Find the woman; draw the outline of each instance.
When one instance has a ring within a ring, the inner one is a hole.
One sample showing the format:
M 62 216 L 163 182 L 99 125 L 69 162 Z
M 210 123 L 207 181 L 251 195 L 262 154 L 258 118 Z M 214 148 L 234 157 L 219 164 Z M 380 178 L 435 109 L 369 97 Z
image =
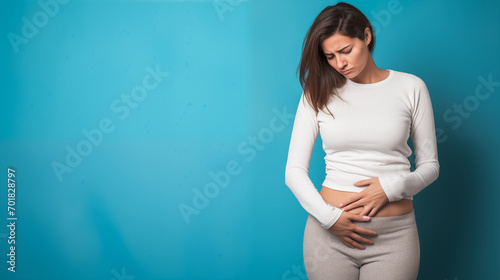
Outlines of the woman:
M 314 21 L 305 38 L 300 66 L 300 82 L 304 89 L 301 95 L 294 122 L 285 173 L 285 182 L 309 214 L 305 227 L 303 248 L 305 268 L 309 279 L 340 279 L 401 280 L 417 278 L 420 258 L 420 246 L 412 201 L 414 196 L 438 178 L 439 168 L 433 112 L 429 92 L 424 82 L 415 75 L 398 71 L 378 69 L 372 57 L 375 41 L 372 25 L 363 13 L 350 4 L 340 2 L 335 5 L 326 7 Z M 309 164 L 314 145 L 320 132 L 325 152 L 326 174 L 322 189 L 319 193 L 308 176 Z M 415 152 L 416 169 L 411 173 L 408 158 L 412 152 L 406 142 L 411 137 Z

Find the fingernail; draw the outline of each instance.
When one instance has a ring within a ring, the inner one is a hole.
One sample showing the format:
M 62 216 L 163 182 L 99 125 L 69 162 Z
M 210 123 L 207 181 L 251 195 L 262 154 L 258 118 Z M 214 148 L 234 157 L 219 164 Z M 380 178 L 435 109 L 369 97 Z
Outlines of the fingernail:
M 339 203 L 339 207 L 342 207 L 343 206 L 342 202 L 340 205 Z
M 368 220 L 371 218 L 368 216 L 363 216 L 363 219 Z

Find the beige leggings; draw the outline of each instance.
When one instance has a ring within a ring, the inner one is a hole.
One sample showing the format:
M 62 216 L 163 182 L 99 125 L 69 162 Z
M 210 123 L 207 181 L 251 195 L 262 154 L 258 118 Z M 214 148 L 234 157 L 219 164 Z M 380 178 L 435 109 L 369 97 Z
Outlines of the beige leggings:
M 367 222 L 352 221 L 357 225 L 378 232 L 377 236 L 363 235 L 375 242 L 373 245 L 361 243 L 366 249 L 349 248 L 328 230 L 323 228 L 317 219 L 310 214 L 307 219 L 304 233 L 303 252 L 305 269 L 309 280 L 329 279 L 334 280 L 416 280 L 418 274 L 420 258 L 420 246 L 414 211 L 401 216 L 381 217 L 373 217 Z

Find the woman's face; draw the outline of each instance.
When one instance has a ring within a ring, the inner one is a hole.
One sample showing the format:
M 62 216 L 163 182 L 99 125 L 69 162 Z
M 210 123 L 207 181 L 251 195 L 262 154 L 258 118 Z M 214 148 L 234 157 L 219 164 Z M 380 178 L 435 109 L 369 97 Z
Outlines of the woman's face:
M 353 38 L 341 35 L 337 33 L 324 40 L 321 46 L 327 60 L 332 67 L 341 74 L 348 78 L 352 79 L 362 72 L 366 65 L 370 54 L 368 47 L 371 38 L 368 27 L 365 31 L 366 38 L 365 41 L 360 40 L 357 38 Z

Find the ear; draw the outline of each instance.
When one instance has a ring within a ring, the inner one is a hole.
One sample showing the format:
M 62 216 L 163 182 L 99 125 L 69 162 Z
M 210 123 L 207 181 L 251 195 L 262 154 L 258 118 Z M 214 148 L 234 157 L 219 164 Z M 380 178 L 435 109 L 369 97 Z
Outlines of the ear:
M 371 32 L 369 27 L 366 27 L 364 31 L 365 35 L 365 44 L 368 46 L 370 43 L 372 39 Z

